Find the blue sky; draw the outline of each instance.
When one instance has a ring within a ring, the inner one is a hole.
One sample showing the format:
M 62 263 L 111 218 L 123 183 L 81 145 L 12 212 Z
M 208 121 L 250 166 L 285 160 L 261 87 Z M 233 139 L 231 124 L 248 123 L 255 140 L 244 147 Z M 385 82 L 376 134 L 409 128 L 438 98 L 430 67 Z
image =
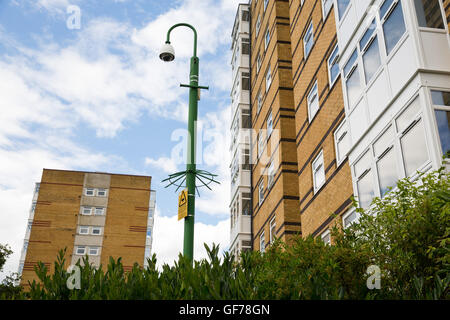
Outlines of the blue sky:
M 185 166 L 180 148 L 185 148 L 184 137 L 187 121 L 187 89 L 178 87 L 180 83 L 188 83 L 189 59 L 192 53 L 192 34 L 190 30 L 175 29 L 171 40 L 176 50 L 176 60 L 172 63 L 164 63 L 158 59 L 158 52 L 165 39 L 166 30 L 177 22 L 189 22 L 197 28 L 199 37 L 200 85 L 210 85 L 209 92 L 203 91 L 199 107 L 199 127 L 202 134 L 197 158 L 202 162 L 198 167 L 219 174 L 220 185 L 212 191 L 203 190 L 197 203 L 195 259 L 206 256 L 201 243 L 217 242 L 226 250 L 229 239 L 229 139 L 231 70 L 230 65 L 230 33 L 239 1 L 223 0 L 179 0 L 175 1 L 127 0 L 88 1 L 84 0 L 0 0 L 0 244 L 8 243 L 15 253 L 5 267 L 5 273 L 16 271 L 30 207 L 34 182 L 39 181 L 43 168 L 95 171 L 149 175 L 153 177 L 152 188 L 157 191 L 157 213 L 155 224 L 153 248 L 161 262 L 173 262 L 182 247 L 182 223 L 176 220 L 176 194 L 173 188 L 167 190 L 161 182 L 169 173 L 182 170 Z M 66 24 L 71 15 L 66 8 L 71 5 L 77 6 L 81 11 L 80 29 L 69 29 Z

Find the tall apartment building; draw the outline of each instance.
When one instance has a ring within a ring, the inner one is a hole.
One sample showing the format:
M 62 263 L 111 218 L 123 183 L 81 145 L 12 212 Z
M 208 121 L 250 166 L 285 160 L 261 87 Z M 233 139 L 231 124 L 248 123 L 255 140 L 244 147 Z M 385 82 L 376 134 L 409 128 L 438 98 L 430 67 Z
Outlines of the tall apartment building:
M 250 160 L 251 126 L 250 103 L 250 24 L 249 26 L 250 16 L 248 5 L 239 5 L 232 34 L 232 62 L 231 60 L 233 82 L 231 95 L 232 103 L 231 109 L 232 113 L 232 121 L 231 128 L 232 136 L 230 150 L 232 155 L 231 170 L 231 201 L 230 206 L 231 216 L 230 251 L 237 256 L 240 251 L 245 250 L 250 250 L 252 247 L 251 230 L 251 216 L 252 212 L 251 199 L 251 173 Z
M 334 223 L 339 222 L 345 227 L 359 218 L 351 206 L 351 199 L 354 195 L 361 207 L 367 208 L 374 196 L 382 196 L 403 177 L 415 178 L 417 170 L 424 171 L 438 168 L 450 144 L 450 39 L 449 34 L 450 0 L 252 0 L 248 5 L 250 16 L 251 140 L 251 190 L 253 209 L 251 228 L 254 249 L 263 251 L 266 244 L 271 242 L 274 236 L 287 241 L 286 235 L 300 231 L 303 236 L 314 235 L 330 243 L 329 229 Z
M 91 264 L 97 267 L 101 264 L 106 267 L 110 257 L 117 258 L 121 257 L 125 270 L 131 270 L 134 263 L 145 266 L 151 251 L 155 200 L 155 193 L 151 188 L 151 177 L 103 173 L 44 169 L 40 183 L 37 183 L 33 197 L 18 273 L 22 276 L 21 284 L 26 287 L 29 281 L 37 279 L 33 268 L 39 261 L 43 262 L 52 273 L 58 250 L 67 248 L 66 256 L 67 266 L 75 264 L 78 260 L 87 255 Z
M 422 172 L 439 168 L 442 164 L 442 157 L 450 148 L 450 43 L 449 30 L 450 0 L 378 0 L 372 1 L 348 0 L 334 2 L 338 7 L 336 14 L 338 43 L 341 54 L 338 60 L 343 86 L 343 93 L 351 147 L 347 153 L 351 169 L 354 193 L 358 198 L 361 207 L 368 207 L 374 196 L 382 197 L 397 180 L 406 177 L 417 178 L 417 169 Z M 352 219 L 357 219 L 356 213 L 351 213 Z

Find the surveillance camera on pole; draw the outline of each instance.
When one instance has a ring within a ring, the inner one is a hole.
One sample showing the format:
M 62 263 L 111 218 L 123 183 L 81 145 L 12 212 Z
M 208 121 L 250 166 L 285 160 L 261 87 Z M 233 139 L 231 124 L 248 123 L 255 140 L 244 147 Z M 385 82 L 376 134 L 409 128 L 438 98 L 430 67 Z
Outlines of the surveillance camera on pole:
M 162 47 L 160 51 L 160 56 L 159 54 L 160 59 L 166 62 L 170 62 L 174 60 L 175 58 L 175 51 L 173 47 L 170 43 L 171 42 L 166 42 Z

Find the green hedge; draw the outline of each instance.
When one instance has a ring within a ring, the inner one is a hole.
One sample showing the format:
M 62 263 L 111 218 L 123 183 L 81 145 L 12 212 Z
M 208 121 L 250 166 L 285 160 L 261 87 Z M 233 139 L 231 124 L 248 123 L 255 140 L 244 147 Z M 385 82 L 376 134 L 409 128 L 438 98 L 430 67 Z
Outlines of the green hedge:
M 449 299 L 450 267 L 449 240 L 450 228 L 450 199 L 449 174 L 442 169 L 420 177 L 418 184 L 405 179 L 398 182 L 397 188 L 381 199 L 375 199 L 371 210 L 365 211 L 357 208 L 360 215 L 359 222 L 344 230 L 337 226 L 332 231 L 333 245 L 326 245 L 320 239 L 297 237 L 288 245 L 277 240 L 263 255 L 258 252 L 244 252 L 238 262 L 228 252 L 219 258 L 219 247 L 206 247 L 209 257 L 193 264 L 180 255 L 174 266 L 165 265 L 157 270 L 155 254 L 149 261 L 145 270 L 136 264 L 130 272 L 124 272 L 121 259 L 111 260 L 105 270 L 92 268 L 86 259 L 77 265 L 81 268 L 81 289 L 68 290 L 66 283 L 70 275 L 66 271 L 67 264 L 62 250 L 55 264 L 55 272 L 50 274 L 42 263 L 35 269 L 40 282 L 33 282 L 29 291 L 12 295 L 4 294 L 2 298 L 31 299 L 277 299 Z M 371 265 L 377 265 L 381 271 L 380 289 L 368 289 L 366 269 Z

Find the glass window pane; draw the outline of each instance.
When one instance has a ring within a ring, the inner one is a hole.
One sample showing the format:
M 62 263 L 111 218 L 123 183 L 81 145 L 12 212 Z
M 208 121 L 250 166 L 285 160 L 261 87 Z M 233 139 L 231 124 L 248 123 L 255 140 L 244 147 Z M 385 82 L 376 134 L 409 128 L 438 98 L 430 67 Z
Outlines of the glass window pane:
M 380 56 L 379 51 L 378 40 L 376 36 L 375 38 L 367 50 L 363 55 L 363 60 L 365 75 L 366 85 L 370 81 L 375 74 L 376 72 L 379 68 L 381 64 Z
M 450 113 L 449 111 L 441 110 L 435 110 L 435 112 L 437 123 L 439 135 L 440 140 L 443 154 L 450 152 Z
M 374 149 L 375 157 L 378 157 L 391 145 L 394 138 L 394 134 L 392 126 L 386 130 L 383 134 L 374 144 Z
M 437 91 L 433 90 L 431 92 L 433 104 L 435 105 L 446 106 L 450 106 L 450 92 Z
M 349 73 L 354 64 L 357 60 L 357 54 L 356 49 L 352 54 L 345 66 L 344 69 L 344 74 L 347 78 L 347 76 Z
M 428 154 L 425 139 L 425 134 L 422 121 L 418 121 L 401 139 L 401 143 L 403 158 L 407 177 L 413 174 L 428 160 Z
M 387 12 L 394 0 L 386 0 L 380 8 L 380 18 L 383 19 L 385 14 L 387 13 Z
M 349 107 L 353 106 L 356 102 L 359 97 L 361 92 L 361 88 L 359 74 L 358 67 L 356 67 L 356 68 L 350 77 L 347 79 L 346 84 L 348 101 Z
M 353 210 L 344 220 L 344 228 L 346 228 L 350 226 L 352 222 L 354 222 L 355 221 L 357 217 L 357 213 L 356 210 Z
M 395 187 L 398 177 L 397 171 L 395 154 L 394 149 L 390 149 L 377 163 L 378 174 L 379 178 L 380 193 L 382 197 L 388 192 L 388 187 Z
M 338 47 L 339 46 L 336 46 L 329 58 L 328 63 L 329 70 L 330 74 L 330 79 L 331 83 L 334 83 L 334 80 L 338 77 L 339 73 L 339 65 L 337 62 L 337 57 L 339 52 Z
M 444 25 L 440 7 L 439 0 L 414 0 L 417 16 L 418 22 L 420 27 L 426 27 L 433 28 L 444 29 Z
M 372 171 L 368 171 L 357 183 L 358 194 L 358 198 L 359 204 L 361 208 L 365 208 L 369 207 L 374 196 L 375 196 L 374 191 L 372 176 Z
M 383 31 L 384 35 L 387 54 L 389 55 L 392 50 L 398 42 L 406 30 L 401 3 L 400 0 L 395 6 L 394 10 L 383 24 Z
M 341 19 L 347 8 L 350 2 L 350 0 L 337 0 L 338 8 L 339 19 Z
M 420 110 L 420 106 L 419 99 L 418 96 L 401 114 L 396 120 L 397 128 L 398 132 L 401 132 L 407 128 L 416 117 Z

